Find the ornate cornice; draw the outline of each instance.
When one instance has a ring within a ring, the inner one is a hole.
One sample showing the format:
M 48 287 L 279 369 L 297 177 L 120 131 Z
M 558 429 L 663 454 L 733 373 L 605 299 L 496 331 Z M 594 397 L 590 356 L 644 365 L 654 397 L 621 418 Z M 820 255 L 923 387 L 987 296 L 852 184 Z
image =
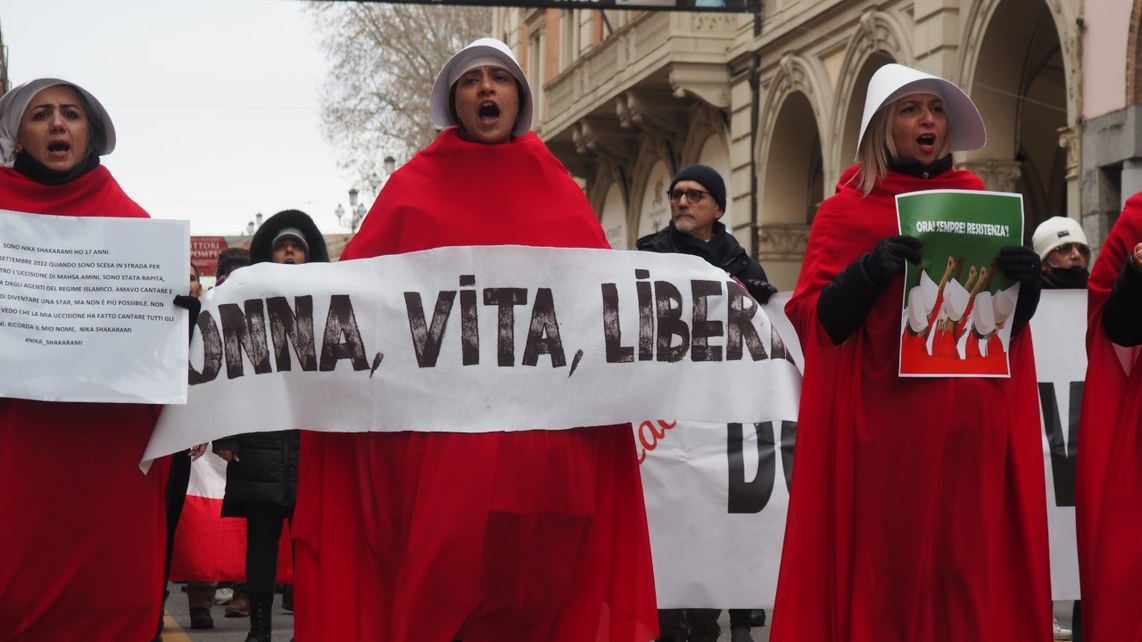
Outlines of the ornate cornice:
M 759 259 L 781 260 L 782 259 L 801 260 L 806 252 L 810 226 L 803 224 L 772 224 L 758 226 Z
M 1017 191 L 1018 182 L 1022 177 L 1021 163 L 1017 161 L 1004 161 L 992 159 L 965 162 L 960 165 L 963 169 L 967 169 L 978 175 L 984 182 L 987 188 L 992 191 L 1009 192 Z
M 719 109 L 728 109 L 731 103 L 730 80 L 730 68 L 728 64 L 719 64 L 676 62 L 669 66 L 669 83 L 675 98 L 684 98 L 688 93 Z

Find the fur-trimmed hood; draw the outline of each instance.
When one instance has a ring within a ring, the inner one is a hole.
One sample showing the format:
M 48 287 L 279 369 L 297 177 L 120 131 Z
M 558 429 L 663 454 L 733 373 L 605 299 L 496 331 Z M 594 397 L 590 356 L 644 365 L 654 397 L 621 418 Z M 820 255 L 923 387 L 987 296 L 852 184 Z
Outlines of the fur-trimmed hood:
M 250 250 L 251 263 L 272 262 L 273 240 L 281 230 L 292 227 L 301 230 L 304 235 L 307 246 L 307 262 L 330 262 L 329 256 L 324 237 L 309 215 L 299 210 L 284 210 L 273 215 L 260 226 L 251 241 Z

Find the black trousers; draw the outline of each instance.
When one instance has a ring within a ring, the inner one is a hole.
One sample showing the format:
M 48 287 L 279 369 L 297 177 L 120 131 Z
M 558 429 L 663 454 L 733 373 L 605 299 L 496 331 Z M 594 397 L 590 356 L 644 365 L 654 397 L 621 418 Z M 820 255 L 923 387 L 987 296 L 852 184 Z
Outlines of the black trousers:
M 246 507 L 247 533 L 246 568 L 246 578 L 247 590 L 252 594 L 273 594 L 276 590 L 277 561 L 283 521 L 291 518 L 284 507 L 270 504 L 253 504 Z
M 172 455 L 171 467 L 165 490 L 166 520 L 166 541 L 163 588 L 169 578 L 172 561 L 174 539 L 185 501 L 191 470 L 191 460 L 188 451 L 181 451 Z

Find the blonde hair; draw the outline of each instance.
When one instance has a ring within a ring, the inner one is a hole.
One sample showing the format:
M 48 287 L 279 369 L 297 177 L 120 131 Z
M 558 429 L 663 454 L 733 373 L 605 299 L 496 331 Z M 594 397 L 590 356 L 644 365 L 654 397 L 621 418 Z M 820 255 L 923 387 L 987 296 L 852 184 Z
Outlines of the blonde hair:
M 901 98 L 878 109 L 870 119 L 858 153 L 860 167 L 855 178 L 858 187 L 866 197 L 876 184 L 884 178 L 888 172 L 890 160 L 898 158 L 898 153 L 895 147 L 892 134 L 894 119 L 899 106 L 907 96 Z M 948 129 L 937 158 L 942 158 L 951 152 L 950 117 Z M 947 110 L 947 103 L 940 97 L 942 102 Z

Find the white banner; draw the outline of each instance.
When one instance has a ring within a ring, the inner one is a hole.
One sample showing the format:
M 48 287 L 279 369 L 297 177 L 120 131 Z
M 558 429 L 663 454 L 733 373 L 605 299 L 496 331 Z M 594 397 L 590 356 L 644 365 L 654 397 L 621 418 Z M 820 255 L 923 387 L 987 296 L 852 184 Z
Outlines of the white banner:
M 52 401 L 174 403 L 186 402 L 187 312 L 172 305 L 174 295 L 188 291 L 189 249 L 189 222 L 183 221 L 97 217 L 46 216 L 0 210 L 0 353 L 4 354 L 0 375 L 0 396 Z
M 1087 364 L 1085 341 L 1087 322 L 1087 290 L 1045 290 L 1031 324 L 1039 388 L 1041 420 L 1044 449 L 1053 600 L 1070 600 L 1079 598 L 1074 499 L 1076 448 L 1079 430 L 1079 417 Z
M 146 460 L 236 432 L 297 428 L 340 432 L 413 430 L 468 432 L 554 429 L 625 422 L 633 415 L 724 421 L 795 420 L 801 375 L 760 306 L 722 271 L 695 257 L 637 252 L 502 246 L 445 248 L 341 263 L 294 265 L 258 264 L 235 272 L 206 302 L 191 346 L 189 404 L 166 408 L 145 455 Z
M 643 421 L 635 425 L 654 565 L 657 599 L 660 608 L 762 608 L 773 604 L 789 498 L 788 487 L 797 422 L 719 423 Z
M 773 605 L 789 496 L 788 487 L 796 429 L 794 422 L 747 423 L 742 426 L 685 422 L 646 421 L 634 424 L 651 536 L 659 608 L 769 608 Z M 1079 408 L 1085 371 L 1086 290 L 1044 291 L 1032 327 L 1040 394 L 1053 600 L 1077 599 L 1079 595 L 1074 514 L 1074 462 Z M 803 362 L 795 333 L 783 311 L 790 294 L 781 292 L 764 308 L 800 368 Z

